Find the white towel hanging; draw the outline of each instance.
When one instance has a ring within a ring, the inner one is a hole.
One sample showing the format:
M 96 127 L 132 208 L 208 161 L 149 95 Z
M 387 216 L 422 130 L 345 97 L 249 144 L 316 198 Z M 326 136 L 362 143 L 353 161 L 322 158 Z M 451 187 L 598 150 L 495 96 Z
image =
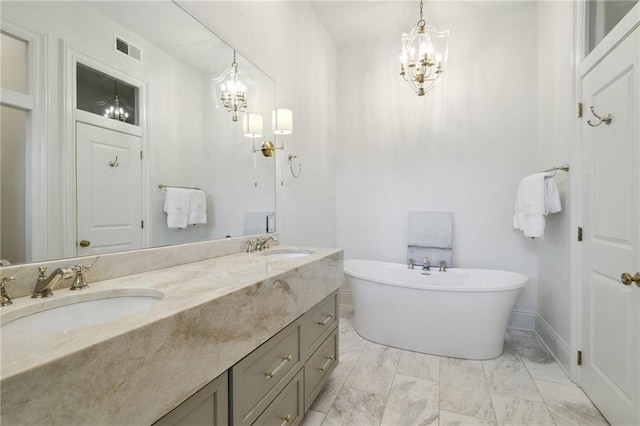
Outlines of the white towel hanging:
M 179 188 L 167 187 L 165 195 L 164 210 L 167 214 L 167 226 L 171 229 L 183 229 L 187 227 L 188 223 L 189 210 L 191 194 L 191 190 Z
M 518 229 L 523 231 L 526 237 L 544 239 L 545 220 L 545 216 L 550 213 L 555 213 L 561 211 L 561 207 L 559 195 L 552 173 L 548 172 L 544 172 L 531 175 L 522 179 L 519 185 L 514 208 L 513 225 L 513 229 Z
M 201 190 L 191 190 L 189 208 L 188 225 L 207 224 L 206 199 L 206 193 Z

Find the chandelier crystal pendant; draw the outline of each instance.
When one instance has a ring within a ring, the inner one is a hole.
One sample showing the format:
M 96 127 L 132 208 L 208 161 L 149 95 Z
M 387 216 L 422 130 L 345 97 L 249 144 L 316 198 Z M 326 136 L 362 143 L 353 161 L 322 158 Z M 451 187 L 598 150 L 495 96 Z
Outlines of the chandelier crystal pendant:
M 220 76 L 211 81 L 213 95 L 217 108 L 221 105 L 226 111 L 231 113 L 233 122 L 238 121 L 239 114 L 244 113 L 247 109 L 248 87 L 254 86 L 255 82 L 248 78 L 242 71 L 238 70 L 238 64 L 236 60 L 236 52 L 234 49 L 233 54 L 233 61 L 230 68 L 226 69 Z
M 427 26 L 423 16 L 423 1 L 420 0 L 420 18 L 417 24 L 409 34 L 402 33 L 402 52 L 400 56 L 400 76 L 411 85 L 418 95 L 422 96 L 435 87 L 441 78 L 447 61 L 448 52 L 449 30 L 440 32 L 431 26 Z

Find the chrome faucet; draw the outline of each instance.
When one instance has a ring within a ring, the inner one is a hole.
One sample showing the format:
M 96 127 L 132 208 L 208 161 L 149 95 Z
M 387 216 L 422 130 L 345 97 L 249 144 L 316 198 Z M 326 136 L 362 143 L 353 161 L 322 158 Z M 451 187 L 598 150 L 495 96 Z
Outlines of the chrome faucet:
M 424 257 L 423 260 L 423 265 L 422 270 L 425 271 L 430 271 L 430 266 L 428 257 Z
M 0 275 L 0 306 L 4 306 L 9 305 L 13 303 L 11 299 L 6 292 L 4 285 L 5 282 L 10 282 L 15 280 L 15 277 L 5 277 Z
M 442 272 L 446 272 L 446 262 L 445 260 L 441 260 L 440 262 L 440 266 L 439 271 Z
M 31 297 L 34 298 L 41 298 L 53 295 L 53 288 L 60 278 L 64 279 L 68 279 L 74 276 L 75 269 L 74 267 L 66 268 L 56 268 L 47 278 L 46 274 L 47 266 L 38 267 L 39 274 L 36 285 Z
M 268 241 L 272 241 L 276 243 L 278 242 L 278 238 L 274 236 L 268 236 L 270 237 L 263 238 L 261 237 L 257 238 L 256 247 L 256 251 L 260 251 L 264 250 L 269 247 L 268 246 Z
M 415 259 L 411 258 L 409 259 L 408 260 L 408 269 L 414 269 Z

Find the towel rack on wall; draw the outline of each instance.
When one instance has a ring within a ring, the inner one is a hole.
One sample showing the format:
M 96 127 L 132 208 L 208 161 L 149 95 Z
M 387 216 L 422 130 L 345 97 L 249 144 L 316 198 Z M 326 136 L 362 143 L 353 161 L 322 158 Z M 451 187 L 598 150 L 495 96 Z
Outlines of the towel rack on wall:
M 197 187 L 190 187 L 180 186 L 168 185 L 160 184 L 159 183 L 158 188 L 162 189 L 165 188 L 175 188 L 188 189 L 197 190 L 201 190 L 201 188 Z
M 545 170 L 541 171 L 540 173 L 548 172 L 552 172 L 559 171 L 569 172 L 570 168 L 568 164 L 563 164 L 565 165 L 558 166 Z

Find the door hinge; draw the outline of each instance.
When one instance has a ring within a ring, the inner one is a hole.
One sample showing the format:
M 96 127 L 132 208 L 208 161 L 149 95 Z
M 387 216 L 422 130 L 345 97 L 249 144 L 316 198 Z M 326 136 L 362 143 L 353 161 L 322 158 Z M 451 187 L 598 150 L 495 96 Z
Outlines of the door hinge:
M 583 231 L 582 227 L 578 227 L 577 234 L 577 238 L 578 242 L 581 242 L 583 239 Z
M 144 229 L 144 222 L 145 221 L 141 220 L 141 228 Z
M 580 119 L 583 115 L 583 105 L 580 101 L 580 103 L 578 103 L 577 112 L 578 112 L 578 116 Z
M 577 365 L 580 366 L 581 366 L 583 361 L 582 360 L 582 351 L 577 351 Z
M 140 158 L 142 161 L 143 157 L 144 159 L 143 152 L 141 149 L 140 154 Z

